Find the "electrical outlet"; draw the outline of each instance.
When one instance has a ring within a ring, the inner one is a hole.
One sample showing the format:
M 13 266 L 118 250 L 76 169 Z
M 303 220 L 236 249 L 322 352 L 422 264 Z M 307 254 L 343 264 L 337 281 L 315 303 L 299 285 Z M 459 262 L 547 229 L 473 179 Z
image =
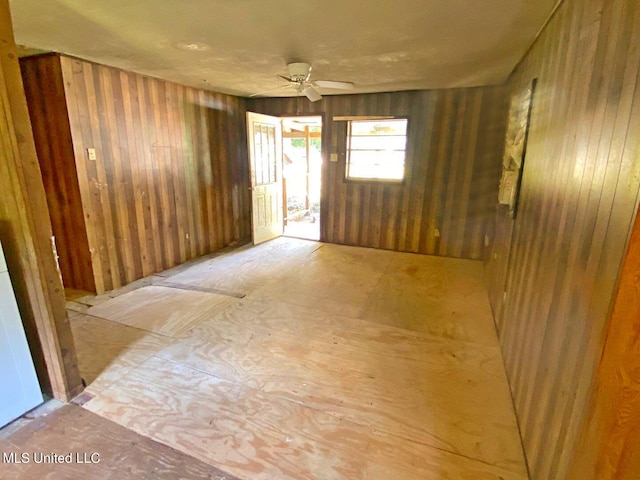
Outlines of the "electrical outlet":
M 440 237 L 440 231 L 437 227 L 434 231 L 434 235 L 436 238 Z
M 330 161 L 333 162 L 337 162 L 338 160 L 338 154 L 334 153 L 330 154 Z
M 95 148 L 87 148 L 88 159 L 91 160 L 95 161 L 97 159 L 96 152 Z

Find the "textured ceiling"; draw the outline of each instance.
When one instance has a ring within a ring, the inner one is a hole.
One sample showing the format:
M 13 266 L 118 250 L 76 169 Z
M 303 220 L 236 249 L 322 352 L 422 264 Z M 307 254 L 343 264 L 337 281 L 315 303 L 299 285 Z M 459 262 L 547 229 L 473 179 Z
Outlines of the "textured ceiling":
M 275 75 L 287 75 L 286 62 L 303 61 L 313 64 L 312 79 L 337 80 L 355 82 L 355 92 L 373 92 L 485 85 L 503 82 L 530 45 L 558 0 L 149 0 L 10 0 L 17 43 L 30 48 L 55 51 L 181 83 L 244 96 L 275 88 L 286 83 Z M 274 96 L 296 94 L 291 89 L 282 89 L 268 94 Z M 188 45 L 198 45 L 202 50 L 190 51 Z M 321 89 L 323 94 L 339 93 Z

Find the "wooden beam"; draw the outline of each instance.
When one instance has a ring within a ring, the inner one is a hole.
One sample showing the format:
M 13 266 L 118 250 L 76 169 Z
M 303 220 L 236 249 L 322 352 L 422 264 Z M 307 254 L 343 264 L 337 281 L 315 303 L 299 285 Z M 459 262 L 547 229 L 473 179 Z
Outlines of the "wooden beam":
M 307 138 L 307 134 L 304 132 L 283 132 L 283 138 Z M 309 132 L 309 137 L 312 138 L 321 138 L 321 132 Z
M 306 187 L 305 198 L 305 207 L 308 211 L 310 208 L 310 186 L 309 182 L 310 168 L 310 149 L 311 139 L 309 126 L 307 125 L 305 128 L 305 136 L 306 134 L 305 142 L 305 154 L 306 168 L 305 183 Z
M 64 293 L 52 243 L 52 232 L 42 179 L 37 159 L 12 28 L 8 0 L 0 0 L 0 141 L 3 145 L 0 149 L 0 234 L 21 314 L 43 390 L 60 400 L 65 401 L 82 390 L 71 330 L 66 314 Z

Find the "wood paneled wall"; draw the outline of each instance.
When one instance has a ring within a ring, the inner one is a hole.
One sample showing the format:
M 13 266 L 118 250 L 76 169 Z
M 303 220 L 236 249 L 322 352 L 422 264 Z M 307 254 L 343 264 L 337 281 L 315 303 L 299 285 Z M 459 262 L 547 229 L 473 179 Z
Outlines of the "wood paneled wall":
M 537 76 L 538 80 L 521 192 L 519 215 L 515 223 L 502 211 L 497 212 L 496 237 L 489 260 L 491 297 L 531 475 L 534 480 L 573 479 L 567 472 L 585 417 L 586 407 L 604 343 L 610 310 L 629 233 L 637 208 L 640 174 L 640 96 L 638 89 L 640 56 L 640 3 L 635 0 L 565 0 L 508 82 L 509 91 L 518 92 Z
M 39 169 L 26 100 L 21 78 L 12 28 L 8 0 L 0 0 L 0 143 L 0 235 L 18 305 L 43 391 L 62 401 L 66 401 L 81 391 L 82 387 L 72 335 L 65 309 L 65 301 L 51 243 L 52 232 L 41 174 Z
M 501 88 L 482 88 L 329 96 L 313 104 L 305 98 L 279 98 L 257 99 L 250 102 L 249 108 L 258 112 L 279 116 L 306 114 L 323 114 L 322 151 L 323 155 L 321 221 L 321 239 L 328 242 L 438 255 L 482 259 L 486 224 L 492 213 L 500 174 L 499 151 L 503 140 L 505 127 L 504 96 Z M 409 118 L 406 180 L 403 184 L 345 182 L 346 122 L 332 120 L 335 115 L 391 115 Z M 329 162 L 330 154 L 338 154 L 339 162 Z
M 95 283 L 79 187 L 71 134 L 65 97 L 65 93 L 59 56 L 51 54 L 21 60 L 21 72 L 27 98 L 37 153 L 46 193 L 53 231 L 55 238 L 60 267 L 65 286 L 82 290 L 95 291 Z
M 582 480 L 632 480 L 640 478 L 640 273 L 640 216 L 638 214 L 631 237 L 629 250 L 624 262 L 621 279 L 607 336 L 604 352 L 598 368 L 595 387 L 592 393 L 586 418 L 586 426 L 582 433 L 569 477 Z
M 63 79 L 78 182 L 97 293 L 107 291 L 250 237 L 250 201 L 248 187 L 244 99 L 200 90 L 63 56 L 58 58 Z M 95 148 L 96 160 L 90 160 L 87 151 Z M 43 76 L 52 73 L 39 69 L 35 74 Z

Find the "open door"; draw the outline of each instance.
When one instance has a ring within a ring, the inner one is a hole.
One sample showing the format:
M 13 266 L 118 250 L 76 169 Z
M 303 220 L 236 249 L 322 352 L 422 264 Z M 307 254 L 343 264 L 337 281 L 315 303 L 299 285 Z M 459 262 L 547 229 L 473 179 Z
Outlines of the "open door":
M 250 169 L 252 200 L 252 238 L 255 245 L 282 235 L 284 226 L 283 221 L 282 153 L 282 130 L 280 118 L 250 112 L 247 112 L 247 127 Z

